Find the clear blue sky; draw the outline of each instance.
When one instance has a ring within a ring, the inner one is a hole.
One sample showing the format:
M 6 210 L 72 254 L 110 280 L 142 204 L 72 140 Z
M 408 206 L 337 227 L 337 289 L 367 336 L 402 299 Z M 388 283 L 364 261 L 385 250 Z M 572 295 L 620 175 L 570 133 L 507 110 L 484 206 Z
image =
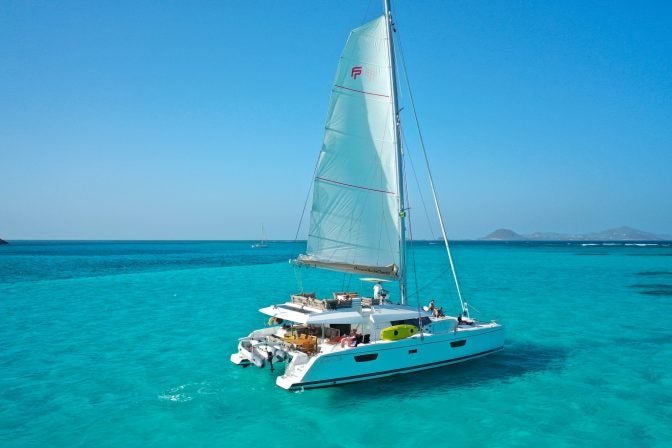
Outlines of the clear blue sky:
M 375 16 L 381 8 L 378 1 L 285 1 L 134 2 L 4 1 L 0 5 L 0 237 L 7 239 L 258 239 L 262 221 L 270 239 L 293 239 L 321 142 L 327 104 L 338 57 L 350 29 Z M 625 224 L 656 233 L 672 233 L 672 2 L 401 1 L 392 3 L 450 237 L 474 239 L 502 226 L 524 233 L 536 231 L 591 232 Z M 430 236 L 415 196 L 416 237 Z M 411 123 L 408 104 L 402 118 Z

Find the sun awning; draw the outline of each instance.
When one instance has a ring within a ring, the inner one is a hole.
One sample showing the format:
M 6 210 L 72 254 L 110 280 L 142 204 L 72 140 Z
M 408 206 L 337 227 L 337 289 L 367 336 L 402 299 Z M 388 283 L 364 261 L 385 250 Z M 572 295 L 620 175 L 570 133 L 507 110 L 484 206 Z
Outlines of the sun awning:
M 324 324 L 337 324 L 360 323 L 364 320 L 362 314 L 356 311 L 344 310 L 326 310 L 320 311 L 303 308 L 298 308 L 284 304 L 282 305 L 275 305 L 263 308 L 258 311 L 269 316 L 276 317 L 296 323 L 317 325 Z
M 372 278 L 368 277 L 366 278 L 360 278 L 359 280 L 361 281 L 373 283 L 381 282 L 381 283 L 385 282 L 389 282 L 393 281 L 389 279 L 376 278 Z

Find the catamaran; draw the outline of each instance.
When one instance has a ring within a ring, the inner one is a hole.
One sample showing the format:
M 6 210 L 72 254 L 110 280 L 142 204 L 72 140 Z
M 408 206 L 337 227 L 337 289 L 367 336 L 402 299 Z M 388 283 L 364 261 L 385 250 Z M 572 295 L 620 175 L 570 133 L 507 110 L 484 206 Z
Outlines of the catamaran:
M 284 363 L 284 369 L 277 369 L 276 385 L 287 390 L 299 390 L 325 387 L 439 367 L 474 359 L 500 351 L 504 345 L 504 327 L 496 321 L 480 321 L 470 316 L 470 308 L 462 297 L 429 167 L 428 176 L 447 254 L 461 308 L 457 316 L 447 316 L 437 310 L 407 304 L 406 222 L 408 211 L 405 205 L 403 164 L 394 47 L 394 29 L 389 0 L 385 0 L 383 15 L 353 30 L 342 53 L 333 85 L 323 143 L 314 177 L 311 216 L 306 252 L 291 261 L 297 265 L 349 273 L 375 284 L 371 297 L 352 291 L 336 291 L 328 298 L 319 298 L 313 293 L 294 293 L 287 301 L 259 309 L 268 317 L 267 325 L 239 339 L 237 351 L 229 358 L 236 365 L 274 368 L 274 364 Z M 398 300 L 384 289 L 390 281 L 399 283 Z

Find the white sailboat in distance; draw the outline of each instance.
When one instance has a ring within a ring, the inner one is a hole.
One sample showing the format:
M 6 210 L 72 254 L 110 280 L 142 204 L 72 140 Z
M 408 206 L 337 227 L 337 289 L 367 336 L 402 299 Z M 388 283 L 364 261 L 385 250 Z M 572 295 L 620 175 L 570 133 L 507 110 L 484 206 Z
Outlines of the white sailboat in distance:
M 395 72 L 394 29 L 389 0 L 385 0 L 383 15 L 353 30 L 341 55 L 332 91 L 323 143 L 314 180 L 314 191 L 306 253 L 292 261 L 298 265 L 362 275 L 362 280 L 375 283 L 373 296 L 350 291 L 336 291 L 331 297 L 319 299 L 314 293 L 293 294 L 288 301 L 265 307 L 258 311 L 268 316 L 268 325 L 239 339 L 237 350 L 230 358 L 233 364 L 274 368 L 274 363 L 286 363 L 283 369 L 277 369 L 276 385 L 289 390 L 319 388 L 439 367 L 474 359 L 497 352 L 504 347 L 504 326 L 494 321 L 479 321 L 470 317 L 455 275 L 455 284 L 461 307 L 459 315 L 447 316 L 407 302 L 406 223 L 402 153 Z M 455 272 L 431 176 L 428 171 L 449 264 Z M 384 290 L 391 281 L 399 283 L 398 296 Z
M 268 246 L 266 242 L 266 239 L 264 226 L 262 223 L 261 228 L 261 239 L 259 243 L 252 244 L 251 248 L 267 248 Z

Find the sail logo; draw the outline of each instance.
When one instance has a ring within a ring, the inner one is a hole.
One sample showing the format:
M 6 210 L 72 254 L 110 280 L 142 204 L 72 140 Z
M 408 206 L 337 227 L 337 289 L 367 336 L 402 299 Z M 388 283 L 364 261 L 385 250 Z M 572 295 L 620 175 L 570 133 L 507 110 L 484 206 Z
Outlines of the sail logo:
M 368 81 L 373 81 L 377 80 L 379 73 L 379 69 L 371 67 L 356 66 L 351 68 L 350 76 L 354 80 L 359 79 L 357 78 L 362 76 L 366 77 Z

